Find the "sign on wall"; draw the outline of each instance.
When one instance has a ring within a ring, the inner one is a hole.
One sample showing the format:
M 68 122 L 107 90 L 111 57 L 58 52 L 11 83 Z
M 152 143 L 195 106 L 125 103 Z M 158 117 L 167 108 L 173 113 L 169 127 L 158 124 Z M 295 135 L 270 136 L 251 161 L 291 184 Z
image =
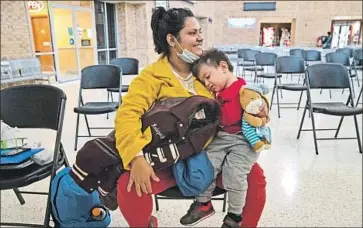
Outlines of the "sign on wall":
M 256 24 L 256 18 L 228 18 L 227 24 L 228 22 L 228 28 L 254 28 Z
M 42 11 L 44 8 L 45 7 L 43 1 L 28 1 L 28 8 L 30 13 L 33 13 Z
M 169 6 L 168 1 L 169 0 L 155 0 L 155 7 L 162 7 L 166 9 L 167 11 L 168 8 L 168 4 Z

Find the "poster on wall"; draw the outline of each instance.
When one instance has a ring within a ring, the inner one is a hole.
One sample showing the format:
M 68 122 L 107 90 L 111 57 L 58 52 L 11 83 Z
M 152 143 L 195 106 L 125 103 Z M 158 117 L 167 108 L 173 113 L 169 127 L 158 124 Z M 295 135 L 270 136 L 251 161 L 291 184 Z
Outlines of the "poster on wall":
M 262 39 L 262 46 L 267 47 L 272 47 L 274 43 L 275 32 L 274 27 L 265 27 L 263 28 Z
M 228 18 L 227 25 L 228 23 L 228 28 L 254 28 L 256 24 L 256 18 Z

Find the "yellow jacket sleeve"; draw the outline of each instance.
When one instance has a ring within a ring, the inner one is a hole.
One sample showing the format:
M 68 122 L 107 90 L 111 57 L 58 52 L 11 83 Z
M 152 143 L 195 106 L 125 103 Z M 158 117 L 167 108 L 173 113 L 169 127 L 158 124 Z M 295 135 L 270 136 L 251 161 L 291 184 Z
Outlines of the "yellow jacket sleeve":
M 117 111 L 115 121 L 115 129 L 116 147 L 122 159 L 124 167 L 128 169 L 131 161 L 145 146 L 151 142 L 152 137 L 150 128 L 147 128 L 143 133 L 141 129 L 142 127 L 141 117 L 152 105 L 157 99 L 160 88 L 160 84 L 157 79 L 152 76 L 152 72 L 145 70 L 131 82 L 128 92 L 122 99 L 122 103 Z

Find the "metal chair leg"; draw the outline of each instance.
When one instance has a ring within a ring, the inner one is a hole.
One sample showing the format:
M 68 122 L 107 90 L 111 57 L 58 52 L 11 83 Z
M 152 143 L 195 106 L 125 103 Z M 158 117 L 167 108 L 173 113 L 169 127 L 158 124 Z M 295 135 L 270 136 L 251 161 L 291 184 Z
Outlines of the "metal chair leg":
M 339 122 L 338 127 L 337 129 L 334 137 L 337 138 L 342 124 L 344 117 L 345 116 L 342 116 Z
M 281 94 L 281 98 L 283 98 L 282 90 L 280 89 Z M 281 78 L 279 78 L 279 84 L 281 84 Z
M 318 150 L 317 139 L 315 125 L 314 115 L 312 111 L 312 107 L 310 107 L 311 119 L 313 131 L 314 142 L 316 155 L 320 154 L 318 152 Z
M 44 223 L 44 227 L 51 227 L 49 226 L 51 213 L 50 211 L 51 209 L 50 198 L 50 190 L 49 192 L 47 201 L 47 205 L 45 214 Z
M 279 89 L 277 86 L 276 90 L 277 102 L 278 114 L 278 118 L 280 118 L 280 111 L 279 98 L 279 94 L 278 93 Z
M 89 136 L 91 136 L 91 134 L 89 125 L 87 117 L 87 115 L 84 115 L 86 124 L 88 131 Z
M 298 140 L 300 137 L 301 132 L 303 125 L 307 109 L 307 105 L 306 103 L 304 110 L 303 115 L 301 120 L 299 129 L 297 137 Z
M 302 99 L 303 91 L 301 91 L 301 92 L 298 104 L 297 110 L 299 110 L 301 101 Z
M 110 91 L 107 91 L 107 102 L 109 102 Z M 109 119 L 109 113 L 106 114 L 106 119 Z M 112 94 L 111 95 L 112 97 Z
M 352 76 L 351 78 L 352 89 L 353 97 L 354 99 L 355 97 L 355 88 Z
M 223 205 L 222 212 L 225 212 L 226 210 L 227 197 L 227 193 L 224 193 Z
M 274 85 L 271 98 L 270 105 L 270 111 L 272 109 L 273 101 L 276 88 L 276 82 L 277 84 L 276 80 L 276 78 L 274 84 Z
M 155 205 L 156 211 L 159 211 L 158 196 L 156 194 L 154 195 Z
M 18 188 L 16 188 L 12 190 L 14 191 L 14 192 L 21 205 L 25 204 L 25 201 Z
M 358 145 L 359 149 L 359 152 L 362 153 L 362 146 L 361 144 L 359 131 L 358 126 L 357 116 L 356 115 L 352 116 L 354 117 L 355 127 L 356 132 L 357 136 Z
M 79 115 L 81 114 L 77 114 L 76 128 L 75 139 L 75 145 L 74 150 L 76 151 L 77 150 L 78 138 L 79 124 Z

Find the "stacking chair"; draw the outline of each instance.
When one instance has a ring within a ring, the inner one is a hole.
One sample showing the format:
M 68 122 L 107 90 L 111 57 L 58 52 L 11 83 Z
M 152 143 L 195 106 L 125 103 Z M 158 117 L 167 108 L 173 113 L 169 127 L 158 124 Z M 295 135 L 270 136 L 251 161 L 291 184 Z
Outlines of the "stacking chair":
M 345 67 L 340 64 L 329 63 L 323 64 L 310 65 L 307 69 L 306 75 L 307 93 L 307 99 L 297 137 L 298 140 L 300 137 L 301 131 L 313 131 L 315 151 L 318 156 L 318 149 L 317 140 L 325 140 L 348 139 L 357 139 L 360 153 L 362 153 L 362 148 L 359 133 L 357 115 L 363 114 L 363 108 L 359 107 L 355 107 L 348 73 Z M 337 129 L 316 129 L 314 113 L 344 117 L 345 116 L 353 116 L 355 125 L 356 138 L 337 138 L 343 119 L 341 119 Z M 349 89 L 349 95 L 347 103 L 339 102 L 315 102 L 312 98 L 311 89 Z M 332 130 L 336 131 L 334 138 L 317 138 L 316 131 L 327 131 Z M 308 109 L 311 117 L 312 129 L 302 129 L 306 112 Z
M 51 213 L 50 198 L 50 182 L 46 192 L 20 191 L 19 188 L 27 186 L 44 179 L 50 176 L 50 181 L 52 181 L 58 169 L 64 165 L 68 168 L 69 164 L 61 142 L 62 131 L 66 101 L 66 95 L 61 89 L 48 85 L 24 85 L 7 88 L 1 91 L 0 117 L 4 122 L 11 127 L 26 128 L 36 128 L 47 129 L 56 131 L 56 138 L 54 143 L 53 162 L 44 165 L 40 165 L 33 163 L 25 167 L 16 169 L 0 169 L 0 186 L 1 190 L 13 189 L 20 203 L 24 205 L 25 201 L 22 194 L 30 194 L 47 195 L 46 211 L 43 224 L 33 224 L 1 222 L 1 226 L 12 226 L 49 227 Z M 14 215 L 18 212 L 13 211 Z
M 305 50 L 304 53 L 304 59 L 306 63 L 305 65 L 308 66 L 310 65 L 309 62 L 321 62 L 322 60 L 321 56 L 321 52 L 316 50 Z
M 340 48 L 336 50 L 336 52 L 340 52 L 344 53 L 350 58 L 354 57 L 353 56 L 353 49 L 349 48 Z
M 277 56 L 275 53 L 257 53 L 255 56 L 256 61 L 255 62 L 255 76 L 254 83 L 259 82 L 259 79 L 275 79 L 276 75 L 277 74 L 273 72 L 271 73 L 268 72 L 268 67 L 275 66 L 275 63 Z M 258 66 L 261 67 L 263 67 L 264 71 L 260 73 L 257 70 Z M 281 75 L 277 75 L 277 77 L 280 81 L 282 75 L 280 74 Z M 266 66 L 266 70 L 265 68 Z
M 121 79 L 121 92 L 128 92 L 129 85 L 123 85 L 122 82 L 122 76 L 125 75 L 138 75 L 139 73 L 139 60 L 138 60 L 134 58 L 115 58 L 117 59 L 112 59 L 110 62 L 111 65 L 114 65 L 120 67 L 122 72 Z M 118 93 L 119 91 L 119 87 L 115 88 L 108 88 L 107 90 L 108 92 L 107 101 L 109 101 L 109 97 L 111 96 L 111 101 L 113 101 L 112 93 L 114 92 Z
M 240 76 L 244 77 L 245 75 L 244 67 L 250 66 L 254 66 L 254 63 L 249 62 L 245 62 L 244 59 L 244 55 L 247 50 L 251 50 L 252 49 L 245 48 L 243 49 L 238 49 L 237 52 L 237 63 L 236 72 L 238 76 Z M 240 67 L 242 67 L 242 76 L 240 73 Z
M 103 137 L 99 136 L 91 135 L 91 129 L 114 129 L 110 127 L 90 127 L 88 122 L 87 115 L 96 115 L 105 114 L 113 112 L 117 110 L 120 104 L 121 100 L 121 69 L 114 65 L 92 65 L 94 66 L 89 66 L 82 69 L 79 93 L 78 103 L 78 107 L 74 107 L 74 112 L 77 113 L 77 118 L 75 140 L 75 150 L 77 150 L 78 137 Z M 101 89 L 116 88 L 119 87 L 119 97 L 118 102 L 90 102 L 84 103 L 82 92 L 84 90 L 97 89 Z M 79 128 L 79 120 L 80 114 L 84 114 L 88 132 L 88 136 L 78 134 Z
M 354 85 L 353 78 L 357 77 L 357 71 L 355 67 L 354 69 L 354 65 L 355 64 L 350 64 L 350 60 L 348 55 L 344 52 L 343 51 L 339 51 L 339 52 L 328 53 L 326 56 L 326 61 L 329 63 L 336 63 L 341 64 L 346 67 L 347 71 L 348 70 L 352 85 L 353 96 L 355 97 L 355 89 Z M 359 88 L 360 86 L 359 80 L 358 79 L 357 81 Z M 351 72 L 354 71 L 354 73 Z M 351 66 L 353 65 L 353 67 Z M 344 90 L 343 91 L 344 93 Z
M 281 83 L 280 79 L 278 83 L 278 75 L 283 74 L 304 74 L 305 72 L 304 59 L 298 56 L 281 56 L 276 59 L 275 70 L 276 74 L 275 75 L 275 80 L 271 100 L 270 110 L 272 109 L 274 96 L 276 92 L 278 111 L 278 116 L 280 119 L 280 105 L 279 97 L 278 93 L 279 89 L 281 90 L 296 91 L 300 91 L 300 97 L 298 103 L 297 109 L 299 109 L 302 97 L 303 92 L 307 89 L 306 88 L 305 84 L 293 83 Z M 285 106 L 287 107 L 281 107 L 282 108 L 297 108 L 289 106 L 291 107 Z M 286 104 L 292 104 L 290 103 L 283 103 Z
M 262 66 L 256 66 L 255 64 L 256 58 L 256 54 L 261 53 L 260 51 L 252 50 L 247 50 L 244 52 L 243 63 L 243 71 L 244 73 L 247 71 L 255 73 L 256 71 L 260 72 L 265 70 L 264 69 Z M 248 63 L 252 64 L 252 66 L 248 66 Z
M 304 58 L 306 63 L 304 64 L 307 66 L 312 65 L 310 64 L 311 62 L 316 63 L 321 63 L 322 61 L 321 52 L 316 50 L 305 50 L 304 54 L 305 56 Z M 331 90 L 329 90 L 329 95 L 331 99 L 332 97 Z M 321 89 L 320 94 L 322 94 L 322 90 Z
M 301 49 L 290 49 L 289 51 L 289 55 L 292 56 L 297 56 L 303 58 L 305 62 L 305 66 L 307 66 L 307 62 L 305 60 L 305 50 Z M 299 74 L 299 79 L 298 79 L 300 82 L 300 76 Z M 291 75 L 291 81 L 292 79 L 292 73 Z M 288 75 L 287 76 L 288 78 Z
M 305 57 L 305 51 L 302 49 L 290 49 L 289 53 L 291 57 L 292 56 L 296 56 L 300 57 L 304 59 Z
M 192 200 L 196 198 L 194 197 L 187 197 L 183 196 L 178 187 L 179 186 L 175 186 L 166 190 L 165 191 L 155 195 L 154 196 L 156 211 L 159 211 L 159 205 L 158 200 L 183 200 L 188 199 Z M 226 210 L 226 206 L 227 194 L 225 190 L 218 187 L 216 187 L 213 193 L 213 197 L 212 200 L 221 200 L 223 201 L 223 205 L 222 210 L 224 213 Z M 218 195 L 224 195 L 221 197 L 217 197 L 215 196 L 220 196 Z
M 363 49 L 361 48 L 359 48 L 354 50 L 353 59 L 353 68 L 355 68 L 358 72 L 358 70 L 362 71 L 363 59 Z M 358 78 L 357 76 L 357 80 L 359 80 Z

